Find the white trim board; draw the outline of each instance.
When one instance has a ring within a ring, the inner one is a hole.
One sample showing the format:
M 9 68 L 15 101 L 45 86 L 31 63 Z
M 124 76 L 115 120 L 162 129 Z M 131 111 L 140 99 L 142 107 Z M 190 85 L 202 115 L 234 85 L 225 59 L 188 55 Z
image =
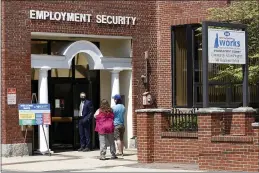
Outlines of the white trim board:
M 45 32 L 31 32 L 31 36 L 36 38 L 37 37 L 51 37 L 55 38 L 59 37 L 63 38 L 61 37 L 79 38 L 96 38 L 117 39 L 132 39 L 132 36 L 118 36 L 102 35 L 93 35 L 81 34 L 77 34 L 61 33 Z

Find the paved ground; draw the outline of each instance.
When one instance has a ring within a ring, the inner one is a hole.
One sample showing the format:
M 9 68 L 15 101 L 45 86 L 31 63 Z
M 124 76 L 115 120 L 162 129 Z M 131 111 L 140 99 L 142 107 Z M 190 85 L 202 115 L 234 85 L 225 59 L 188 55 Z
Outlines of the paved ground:
M 85 153 L 73 151 L 71 152 L 67 152 L 55 153 L 51 156 L 46 155 L 44 156 L 30 156 L 18 157 L 2 158 L 2 172 L 58 172 L 56 173 L 63 172 L 125 172 L 203 172 L 198 170 L 197 165 L 168 164 L 138 164 L 137 159 L 136 152 L 130 151 L 126 151 L 124 157 L 116 160 L 108 160 L 103 161 L 99 160 L 99 151 L 93 151 Z M 109 159 L 110 155 L 106 155 Z

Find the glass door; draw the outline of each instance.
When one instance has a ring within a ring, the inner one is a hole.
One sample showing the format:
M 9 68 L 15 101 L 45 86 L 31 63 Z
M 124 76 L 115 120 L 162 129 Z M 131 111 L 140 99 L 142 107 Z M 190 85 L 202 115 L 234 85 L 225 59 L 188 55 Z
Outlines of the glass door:
M 73 102 L 72 96 L 73 91 L 72 84 L 70 83 L 62 83 L 58 84 L 53 84 L 53 88 L 52 111 L 52 122 L 51 135 L 52 149 L 55 150 L 62 150 L 73 149 L 73 134 L 74 130 L 73 123 L 73 106 L 72 108 Z

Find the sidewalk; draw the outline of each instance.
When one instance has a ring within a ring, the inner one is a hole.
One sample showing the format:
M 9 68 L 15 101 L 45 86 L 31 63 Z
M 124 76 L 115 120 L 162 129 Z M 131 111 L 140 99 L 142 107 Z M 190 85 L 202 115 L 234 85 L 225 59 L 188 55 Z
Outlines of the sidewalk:
M 125 155 L 122 159 L 120 156 L 117 160 L 107 160 L 103 161 L 99 160 L 99 151 L 83 152 L 72 151 L 70 152 L 55 153 L 51 156 L 46 155 L 42 156 L 30 156 L 18 157 L 2 158 L 2 172 L 65 172 L 203 172 L 198 170 L 197 165 L 168 164 L 139 164 L 137 161 L 137 157 L 136 152 L 132 151 L 125 151 Z M 107 159 L 110 155 L 108 152 Z

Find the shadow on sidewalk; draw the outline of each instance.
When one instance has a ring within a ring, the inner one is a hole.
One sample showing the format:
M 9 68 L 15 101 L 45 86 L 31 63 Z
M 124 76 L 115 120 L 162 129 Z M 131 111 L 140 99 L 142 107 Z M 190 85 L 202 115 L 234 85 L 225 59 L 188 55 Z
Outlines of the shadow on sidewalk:
M 24 164 L 35 163 L 39 163 L 49 161 L 47 162 L 60 161 L 80 159 L 83 157 L 79 156 L 75 156 L 67 155 L 62 155 L 54 153 L 55 154 L 50 155 L 52 156 L 44 155 L 38 155 L 28 156 L 31 157 L 41 156 L 44 157 L 50 157 L 54 156 L 59 157 L 64 157 L 60 159 L 46 160 L 40 160 L 28 161 L 8 163 L 2 163 L 1 166 L 10 165 Z

